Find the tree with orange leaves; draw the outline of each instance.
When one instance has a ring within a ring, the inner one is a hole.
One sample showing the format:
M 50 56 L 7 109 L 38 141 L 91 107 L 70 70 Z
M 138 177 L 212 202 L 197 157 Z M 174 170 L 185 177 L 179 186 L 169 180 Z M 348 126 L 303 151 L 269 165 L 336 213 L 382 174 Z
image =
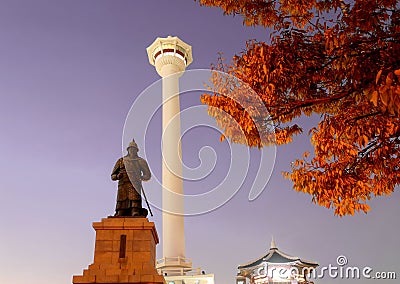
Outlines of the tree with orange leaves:
M 232 81 L 218 73 L 213 74 L 212 81 L 214 93 L 201 96 L 202 103 L 209 105 L 209 113 L 215 117 L 227 137 L 238 143 L 244 143 L 252 147 L 262 147 L 266 145 L 260 137 L 260 121 L 272 121 L 276 139 L 267 141 L 279 145 L 291 142 L 294 135 L 301 133 L 302 127 L 292 121 L 296 118 L 316 114 L 322 118 L 309 132 L 314 150 L 313 156 L 306 153 L 292 164 L 292 171 L 283 175 L 292 180 L 294 189 L 311 195 L 313 202 L 335 210 L 335 214 L 340 216 L 369 211 L 367 201 L 376 196 L 391 194 L 399 186 L 400 175 L 400 3 L 394 0 L 325 0 L 313 1 L 291 0 L 199 0 L 201 5 L 221 7 L 227 15 L 241 14 L 247 26 L 263 26 L 271 29 L 271 43 L 252 41 L 247 43 L 245 51 L 235 56 L 230 64 L 220 61 L 213 68 L 238 78 L 250 86 L 253 92 L 241 92 L 242 101 L 257 95 L 270 114 L 253 116 L 232 97 L 225 95 L 227 90 L 233 91 Z M 241 129 L 235 129 L 221 111 L 233 117 Z M 244 133 L 246 139 L 238 139 L 239 132 Z

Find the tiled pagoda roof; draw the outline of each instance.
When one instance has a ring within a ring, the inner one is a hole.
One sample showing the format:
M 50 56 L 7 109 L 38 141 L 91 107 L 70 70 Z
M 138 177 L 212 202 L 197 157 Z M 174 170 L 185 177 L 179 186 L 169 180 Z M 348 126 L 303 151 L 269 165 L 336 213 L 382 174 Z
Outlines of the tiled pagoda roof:
M 297 264 L 301 264 L 305 266 L 316 267 L 318 266 L 318 263 L 310 261 L 305 260 L 295 256 L 292 256 L 279 250 L 276 246 L 274 240 L 272 240 L 271 245 L 271 246 L 268 252 L 259 258 L 248 263 L 244 264 L 238 266 L 238 269 L 244 269 L 257 266 L 265 262 L 269 263 L 278 264 L 292 263 L 296 262 Z

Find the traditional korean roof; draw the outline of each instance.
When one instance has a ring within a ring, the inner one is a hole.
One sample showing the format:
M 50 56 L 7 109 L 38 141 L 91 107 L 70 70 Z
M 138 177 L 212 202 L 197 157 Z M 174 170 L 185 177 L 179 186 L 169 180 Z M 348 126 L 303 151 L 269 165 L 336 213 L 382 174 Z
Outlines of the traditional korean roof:
M 274 239 L 272 237 L 271 245 L 269 251 L 265 254 L 259 258 L 248 263 L 244 264 L 238 266 L 238 269 L 244 269 L 248 268 L 255 267 L 265 262 L 269 263 L 278 264 L 287 264 L 291 263 L 292 264 L 297 263 L 295 264 L 302 265 L 312 267 L 317 267 L 318 263 L 310 261 L 305 260 L 295 256 L 292 256 L 279 250 L 276 246 Z

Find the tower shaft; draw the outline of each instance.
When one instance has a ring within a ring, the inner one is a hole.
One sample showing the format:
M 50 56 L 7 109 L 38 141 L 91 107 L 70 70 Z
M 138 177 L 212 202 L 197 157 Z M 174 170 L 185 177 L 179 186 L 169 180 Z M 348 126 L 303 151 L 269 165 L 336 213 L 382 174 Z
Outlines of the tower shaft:
M 162 154 L 163 158 L 162 165 L 162 187 L 163 185 L 162 199 L 163 213 L 162 211 L 163 229 L 163 258 L 181 257 L 185 257 L 184 217 L 183 183 L 182 176 L 182 153 L 180 139 L 181 135 L 180 112 L 179 87 L 179 75 L 175 74 L 162 78 L 162 94 L 163 98 L 162 115 Z

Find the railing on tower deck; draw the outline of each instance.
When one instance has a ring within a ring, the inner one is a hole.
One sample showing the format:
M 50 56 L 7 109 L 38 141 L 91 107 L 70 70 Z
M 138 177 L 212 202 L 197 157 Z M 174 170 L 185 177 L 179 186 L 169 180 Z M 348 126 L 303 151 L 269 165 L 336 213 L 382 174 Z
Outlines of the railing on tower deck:
M 167 276 L 195 276 L 204 275 L 206 274 L 202 273 L 201 268 L 167 268 L 163 269 L 157 269 L 157 270 L 160 275 Z
M 192 261 L 191 259 L 178 256 L 179 257 L 165 257 L 157 260 L 156 263 L 156 267 L 159 268 L 168 266 L 169 267 L 180 267 L 191 268 L 192 266 Z

